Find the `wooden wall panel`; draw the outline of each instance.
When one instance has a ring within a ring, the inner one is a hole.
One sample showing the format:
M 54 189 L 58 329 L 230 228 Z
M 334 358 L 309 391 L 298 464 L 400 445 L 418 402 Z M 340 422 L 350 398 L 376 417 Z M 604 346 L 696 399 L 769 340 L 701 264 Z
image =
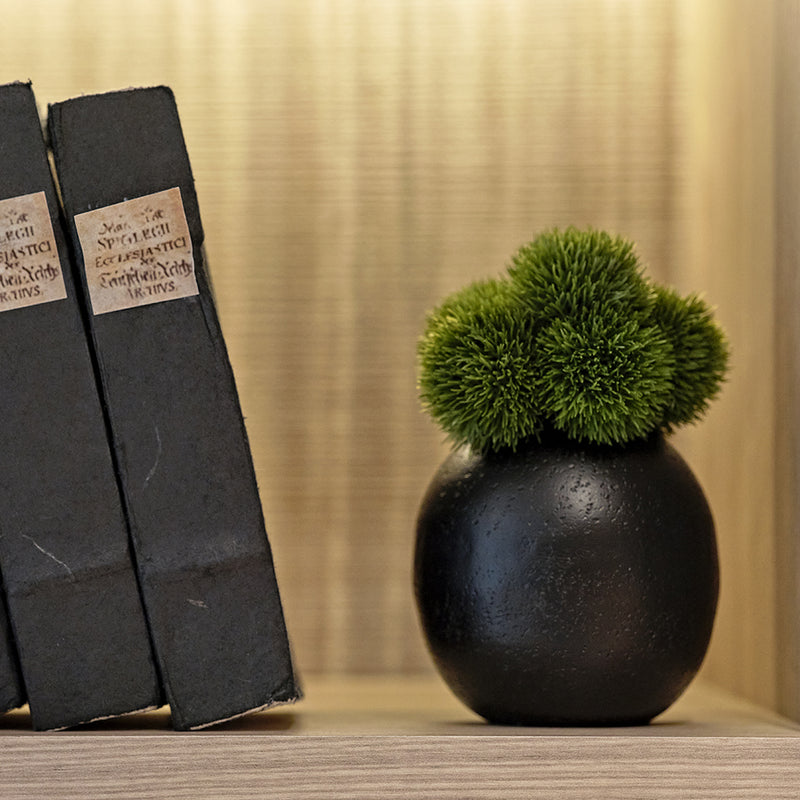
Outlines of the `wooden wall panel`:
M 776 203 L 776 337 L 775 342 L 776 376 L 775 406 L 776 500 L 777 629 L 778 669 L 777 673 L 778 707 L 783 713 L 796 719 L 800 718 L 800 428 L 798 411 L 800 407 L 800 48 L 800 4 L 795 0 L 777 0 L 776 27 L 775 157 Z
M 701 288 L 715 305 L 732 344 L 731 380 L 703 425 L 678 437 L 683 451 L 689 458 L 711 498 L 719 535 L 722 579 L 720 606 L 712 647 L 707 662 L 707 674 L 725 685 L 772 706 L 776 701 L 776 613 L 774 489 L 775 473 L 773 458 L 775 370 L 773 339 L 775 332 L 773 123 L 774 105 L 773 3 L 769 2 L 710 0 L 698 3 L 687 0 L 682 9 L 682 83 L 686 106 L 683 155 L 684 167 L 685 234 L 692 250 L 674 276 L 682 288 Z
M 736 354 L 732 383 L 704 426 L 679 440 L 707 486 L 719 522 L 725 589 L 708 672 L 726 684 L 772 703 L 776 685 L 767 672 L 776 648 L 771 462 L 772 411 L 771 307 L 770 16 L 763 2 L 639 0 L 383 0 L 138 0 L 134 3 L 100 0 L 5 2 L 0 81 L 32 78 L 41 103 L 131 85 L 169 83 L 176 93 L 195 170 L 220 312 L 242 398 L 292 636 L 301 671 L 429 671 L 412 604 L 410 572 L 416 504 L 447 447 L 416 405 L 414 350 L 426 310 L 451 289 L 501 270 L 514 249 L 541 228 L 572 223 L 611 228 L 635 240 L 653 273 L 686 289 L 705 290 L 731 332 Z

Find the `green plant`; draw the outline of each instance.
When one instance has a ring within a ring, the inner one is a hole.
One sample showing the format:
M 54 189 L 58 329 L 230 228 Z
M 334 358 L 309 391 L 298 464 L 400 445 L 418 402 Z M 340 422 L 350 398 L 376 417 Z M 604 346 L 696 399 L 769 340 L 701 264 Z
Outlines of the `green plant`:
M 467 444 L 478 450 L 514 449 L 524 440 L 539 438 L 545 429 L 554 428 L 576 440 L 604 444 L 621 444 L 700 419 L 724 382 L 728 364 L 728 345 L 708 306 L 694 294 L 684 299 L 671 289 L 653 283 L 644 276 L 632 243 L 601 231 L 572 229 L 547 231 L 517 251 L 503 277 L 471 284 L 446 298 L 428 317 L 418 348 L 421 401 L 456 445 Z

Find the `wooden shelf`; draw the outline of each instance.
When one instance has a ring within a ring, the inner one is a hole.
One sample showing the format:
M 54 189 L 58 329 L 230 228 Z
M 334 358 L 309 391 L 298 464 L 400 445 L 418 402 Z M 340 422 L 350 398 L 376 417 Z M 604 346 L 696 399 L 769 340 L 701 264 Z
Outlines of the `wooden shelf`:
M 168 711 L 162 710 L 89 725 L 68 732 L 32 733 L 25 709 L 0 716 L 0 779 L 3 796 L 14 800 L 99 797 L 176 798 L 355 798 L 480 798 L 484 800 L 541 797 L 556 798 L 743 798 L 797 797 L 800 785 L 800 726 L 706 684 L 697 683 L 669 710 L 648 727 L 595 729 L 515 728 L 487 725 L 457 702 L 436 677 L 337 677 L 306 677 L 305 699 L 295 706 L 278 708 L 229 722 L 203 732 L 177 733 L 170 730 Z

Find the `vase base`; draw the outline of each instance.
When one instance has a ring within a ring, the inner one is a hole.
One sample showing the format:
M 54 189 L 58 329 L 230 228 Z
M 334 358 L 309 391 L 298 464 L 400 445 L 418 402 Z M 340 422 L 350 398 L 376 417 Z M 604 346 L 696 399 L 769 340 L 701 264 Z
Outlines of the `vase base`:
M 526 727 L 549 728 L 610 728 L 641 727 L 650 724 L 654 717 L 638 717 L 605 719 L 557 718 L 507 718 L 481 715 L 487 724 L 520 728 Z

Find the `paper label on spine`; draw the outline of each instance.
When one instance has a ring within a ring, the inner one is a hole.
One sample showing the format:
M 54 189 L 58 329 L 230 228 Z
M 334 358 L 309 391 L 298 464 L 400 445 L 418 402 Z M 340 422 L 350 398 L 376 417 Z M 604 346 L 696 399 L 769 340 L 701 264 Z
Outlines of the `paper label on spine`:
M 0 201 L 0 312 L 63 299 L 67 296 L 45 192 L 39 192 Z
M 75 216 L 75 223 L 83 254 L 86 278 L 92 309 L 95 315 L 197 295 L 198 291 L 191 239 L 179 188 L 173 188 L 80 214 Z

